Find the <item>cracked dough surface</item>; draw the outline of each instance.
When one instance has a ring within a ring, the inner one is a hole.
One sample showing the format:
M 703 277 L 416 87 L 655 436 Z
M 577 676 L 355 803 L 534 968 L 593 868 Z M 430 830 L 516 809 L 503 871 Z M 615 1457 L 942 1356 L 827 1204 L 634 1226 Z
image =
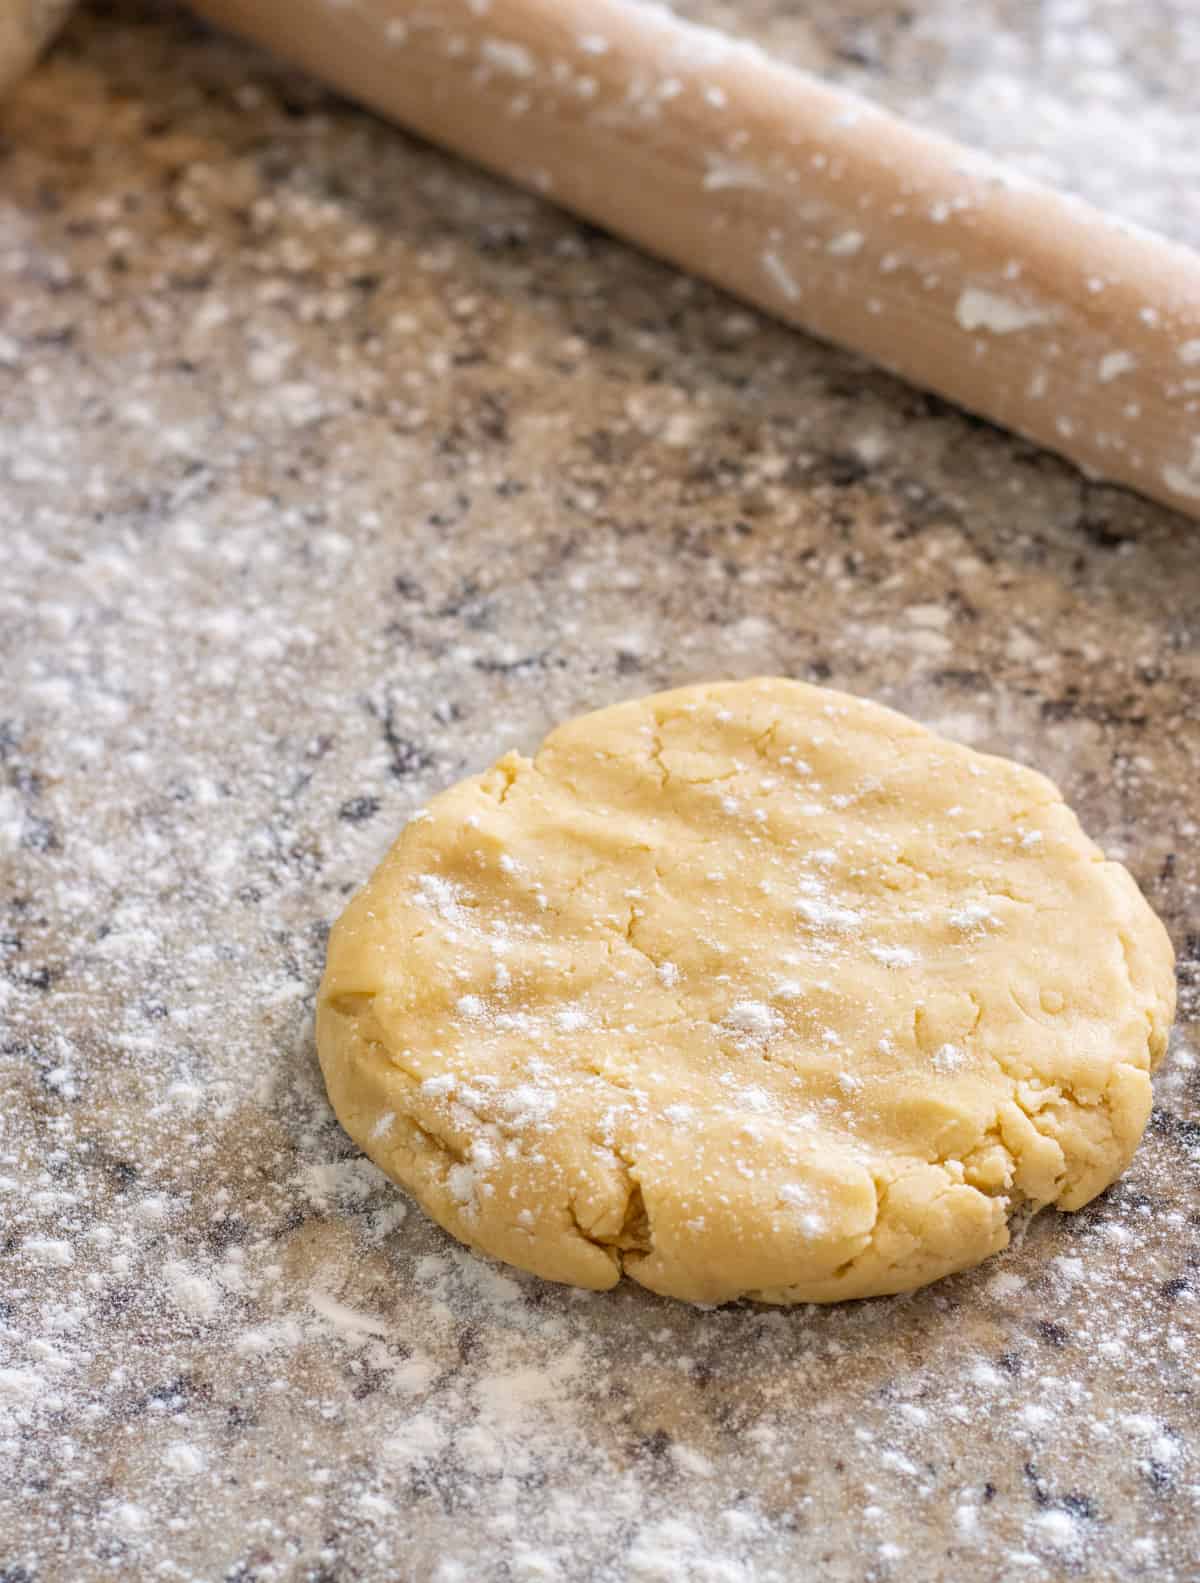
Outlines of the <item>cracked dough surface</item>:
M 334 928 L 318 1008 L 318 1048 L 333 1107 L 355 1142 L 461 1241 L 550 1279 L 605 1289 L 625 1274 L 655 1291 L 693 1301 L 827 1301 L 907 1290 L 974 1264 L 1006 1245 L 1011 1214 L 1050 1204 L 1075 1210 L 1107 1186 L 1130 1160 L 1151 1109 L 1149 1073 L 1162 1057 L 1174 1008 L 1173 955 L 1165 932 L 1124 867 L 1104 859 L 1049 781 L 1022 766 L 966 749 L 866 700 L 777 678 L 663 692 L 586 716 L 555 729 L 532 760 L 513 754 L 439 795 L 410 824 Z

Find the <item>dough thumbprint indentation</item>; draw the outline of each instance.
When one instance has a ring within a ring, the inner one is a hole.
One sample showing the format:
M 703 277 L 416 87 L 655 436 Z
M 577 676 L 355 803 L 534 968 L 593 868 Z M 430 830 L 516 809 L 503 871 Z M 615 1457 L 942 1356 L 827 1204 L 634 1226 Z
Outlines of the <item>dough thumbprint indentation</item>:
M 318 1003 L 317 1044 L 332 1105 L 353 1140 L 452 1234 L 481 1251 L 550 1279 L 603 1290 L 625 1275 L 657 1292 L 693 1301 L 824 1302 L 908 1290 L 975 1264 L 1007 1245 L 1013 1225 L 1048 1205 L 1076 1210 L 1109 1185 L 1131 1159 L 1150 1113 L 1150 1074 L 1163 1056 L 1174 1009 L 1173 955 L 1165 931 L 1127 872 L 1096 849 L 1051 783 L 1025 767 L 960 746 L 870 701 L 778 678 L 687 687 L 609 708 L 559 726 L 531 760 L 514 754 L 442 793 L 414 818 L 334 928 Z

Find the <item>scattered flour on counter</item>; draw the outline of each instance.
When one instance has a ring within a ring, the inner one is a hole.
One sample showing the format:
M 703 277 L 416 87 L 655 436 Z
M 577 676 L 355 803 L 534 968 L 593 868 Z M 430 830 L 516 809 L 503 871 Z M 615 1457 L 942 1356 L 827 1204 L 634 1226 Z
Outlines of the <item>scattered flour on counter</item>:
M 25 1238 L 21 1244 L 21 1253 L 35 1264 L 51 1268 L 62 1268 L 72 1266 L 75 1258 L 73 1246 L 66 1240 L 35 1236 Z
M 184 1441 L 176 1441 L 168 1445 L 164 1454 L 165 1465 L 172 1472 L 188 1478 L 205 1472 L 209 1465 L 209 1457 L 203 1449 Z
M 361 1312 L 339 1301 L 324 1291 L 314 1288 L 308 1293 L 308 1304 L 315 1313 L 332 1326 L 337 1333 L 344 1337 L 369 1336 L 387 1338 L 390 1328 L 381 1317 Z
M 715 634 L 745 670 L 817 667 L 1098 786 L 1088 805 L 1114 839 L 1135 819 L 1163 833 L 1146 866 L 1181 941 L 1194 926 L 1194 832 L 1166 792 L 1197 781 L 1183 695 L 1192 608 L 1188 563 L 1154 515 L 1128 558 L 1076 530 L 1077 480 L 1008 460 L 992 437 L 976 471 L 957 419 L 922 416 L 815 344 L 798 342 L 488 179 L 305 87 L 261 56 L 150 7 L 75 16 L 72 37 L 5 101 L 21 153 L 5 170 L 0 358 L 0 1265 L 0 1574 L 18 1583 L 424 1577 L 442 1583 L 788 1583 L 835 1568 L 901 1578 L 942 1562 L 948 1513 L 963 1575 L 1194 1578 L 1200 1436 L 1187 1405 L 1200 1345 L 1193 1220 L 1195 1037 L 1181 1042 L 1159 1081 L 1154 1124 L 1128 1177 L 1081 1215 L 1039 1222 L 992 1266 L 913 1297 L 824 1310 L 686 1309 L 635 1289 L 587 1295 L 507 1273 L 451 1242 L 347 1142 L 325 1101 L 310 1025 L 328 926 L 407 816 L 450 779 L 579 707 L 712 671 Z M 844 62 L 943 43 L 901 91 L 948 127 L 1011 143 L 1031 172 L 1057 164 L 1132 216 L 1200 240 L 1195 117 L 1134 90 L 1134 69 L 1173 84 L 1199 59 L 1192 15 L 1079 0 L 1003 8 L 932 0 L 903 31 L 837 18 Z M 1103 702 L 1109 665 L 1135 706 L 1176 698 L 1154 774 L 1108 752 L 1131 729 L 1076 708 L 1069 648 Z M 856 918 L 824 917 L 833 881 L 790 920 L 808 948 L 862 953 L 865 979 L 907 967 Z M 909 679 L 890 664 L 905 610 L 957 591 L 950 659 L 927 653 Z M 533 1068 L 484 1142 L 535 1149 L 565 1099 Z M 457 1013 L 469 1037 L 519 1009 L 520 970 L 502 939 L 469 937 L 495 964 L 484 995 Z M 773 1018 L 806 1016 L 805 987 L 785 962 L 774 995 L 724 1026 L 768 1060 Z M 514 96 L 551 88 L 550 65 L 498 38 L 482 64 Z M 451 929 L 472 929 L 468 872 L 425 877 L 415 903 Z M 727 1095 L 736 1125 L 774 1126 L 775 1076 Z M 737 132 L 671 68 L 644 91 Z M 796 1225 L 826 1209 L 799 1171 L 776 1211 Z M 774 247 L 756 264 L 787 304 L 804 284 Z M 486 1095 L 465 1069 L 426 1091 L 448 1109 Z M 811 26 L 794 7 L 755 12 L 764 38 Z M 416 12 L 380 31 L 380 60 L 411 45 Z M 662 1111 L 662 1132 L 686 1150 L 692 1116 L 683 1102 Z M 541 1040 L 593 1037 L 546 1020 L 499 1029 Z M 947 930 L 944 949 L 971 952 L 988 910 Z M 472 1193 L 502 1175 L 473 1152 L 460 1165 Z M 617 387 L 664 417 L 659 430 L 631 423 Z M 681 976 L 667 961 L 647 980 L 664 1009 Z M 108 137 L 116 81 L 124 115 L 147 136 Z M 704 0 L 708 19 L 747 27 L 746 8 Z M 733 144 L 712 185 L 748 185 Z M 400 1103 L 371 1112 L 381 1141 L 400 1129 Z M 1180 1000 L 1194 1019 L 1196 975 L 1181 952 Z M 1176 347 L 1179 378 L 1200 367 L 1200 342 Z M 740 1004 L 736 962 L 715 1013 Z M 729 43 L 713 32 L 696 54 L 719 61 Z M 784 771 L 821 807 L 806 766 Z M 1106 29 L 1130 61 L 1100 58 Z
M 164 1266 L 163 1279 L 171 1299 L 183 1313 L 197 1319 L 213 1318 L 220 1307 L 223 1295 L 219 1286 L 211 1279 L 184 1261 L 174 1260 Z

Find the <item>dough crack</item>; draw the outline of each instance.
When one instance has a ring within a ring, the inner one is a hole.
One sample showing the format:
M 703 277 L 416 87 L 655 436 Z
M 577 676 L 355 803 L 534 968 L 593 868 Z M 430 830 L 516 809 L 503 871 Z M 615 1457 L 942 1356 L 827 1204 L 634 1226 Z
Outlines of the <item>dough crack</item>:
M 631 902 L 628 915 L 622 932 L 622 936 L 625 942 L 648 962 L 657 971 L 661 965 L 659 961 L 636 940 L 635 933 L 639 919 L 639 911 L 636 904 Z
M 642 1186 L 635 1176 L 635 1162 L 624 1154 L 616 1144 L 593 1141 L 593 1145 L 619 1167 L 624 1198 L 621 1208 L 621 1218 L 616 1230 L 606 1234 L 598 1231 L 594 1225 L 586 1226 L 580 1218 L 575 1195 L 568 1198 L 567 1211 L 571 1221 L 581 1237 L 610 1256 L 619 1270 L 624 1271 L 626 1255 L 644 1256 L 654 1250 L 653 1228 L 645 1202 Z M 608 1219 L 608 1215 L 603 1208 L 598 1213 Z
M 974 1035 L 979 1028 L 984 1014 L 983 1002 L 977 993 L 968 988 L 965 992 L 967 997 L 974 1007 L 975 1011 L 974 1019 L 970 1027 L 967 1031 L 968 1036 Z
M 657 766 L 660 776 L 660 789 L 665 790 L 671 781 L 671 772 L 663 757 L 664 747 L 661 732 L 656 730 L 653 735 L 650 759 Z
M 528 772 L 537 772 L 536 761 L 530 761 L 516 754 L 507 754 L 497 762 L 492 773 L 500 775 L 501 780 L 496 789 L 495 801 L 501 806 L 505 804 L 520 779 Z M 480 784 L 483 791 L 491 792 L 486 780 Z
M 762 732 L 752 739 L 752 746 L 760 761 L 771 762 L 769 750 L 773 745 L 779 729 L 780 722 L 777 718 Z
M 646 1254 L 653 1250 L 653 1238 L 652 1229 L 641 1186 L 634 1182 L 627 1200 L 623 1219 L 619 1230 L 611 1236 L 595 1238 L 599 1245 L 618 1250 L 621 1254 L 632 1253 Z
M 339 1015 L 349 1018 L 359 1020 L 369 1011 L 376 997 L 376 992 L 346 992 L 330 998 L 327 1003 Z
M 574 1233 L 580 1240 L 601 1252 L 610 1260 L 619 1277 L 623 1272 L 623 1267 L 620 1250 L 608 1244 L 591 1233 L 579 1219 L 573 1203 L 568 1201 L 566 1208 L 567 1217 Z

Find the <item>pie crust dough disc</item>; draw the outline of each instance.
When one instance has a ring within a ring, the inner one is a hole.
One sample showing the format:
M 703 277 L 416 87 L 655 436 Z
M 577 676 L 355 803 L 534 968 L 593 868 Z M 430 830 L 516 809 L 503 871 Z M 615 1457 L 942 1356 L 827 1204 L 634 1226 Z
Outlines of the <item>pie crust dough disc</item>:
M 701 1303 L 830 1301 L 913 1289 L 1005 1248 L 1014 1212 L 1084 1206 L 1128 1164 L 1151 1110 L 1150 1072 L 1162 1058 L 1174 1009 L 1173 955 L 1166 933 L 1123 866 L 1103 858 L 1050 782 L 1027 768 L 959 746 L 870 701 L 780 678 L 694 686 L 611 707 L 559 726 L 531 760 L 514 754 L 439 795 L 411 822 L 333 930 L 316 1018 L 320 1058 L 336 1115 L 364 1151 L 461 1241 L 545 1278 L 600 1290 L 626 1275 L 657 1292 Z

